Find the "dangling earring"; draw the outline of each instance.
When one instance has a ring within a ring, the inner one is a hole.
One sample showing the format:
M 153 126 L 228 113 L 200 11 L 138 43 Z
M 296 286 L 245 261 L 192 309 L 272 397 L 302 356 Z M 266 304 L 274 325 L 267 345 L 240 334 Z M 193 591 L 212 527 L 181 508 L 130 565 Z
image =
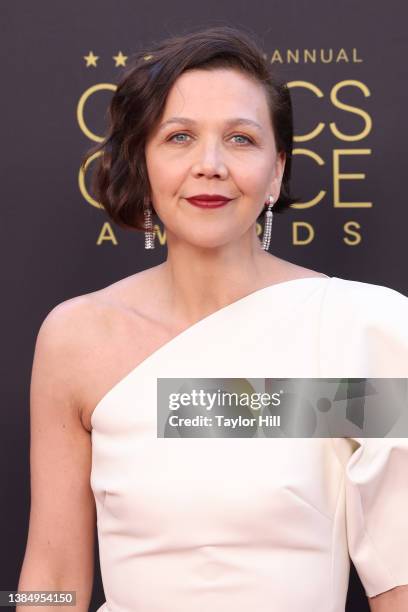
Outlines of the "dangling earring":
M 153 229 L 152 216 L 152 210 L 149 204 L 144 210 L 144 222 L 145 234 L 144 232 L 145 238 L 145 249 L 151 249 L 155 248 L 154 240 L 155 234 Z
M 274 199 L 272 195 L 269 195 L 267 203 L 268 207 L 265 213 L 265 221 L 263 237 L 262 246 L 263 250 L 268 250 L 269 248 L 271 237 L 272 225 L 273 217 L 272 206 L 274 202 Z

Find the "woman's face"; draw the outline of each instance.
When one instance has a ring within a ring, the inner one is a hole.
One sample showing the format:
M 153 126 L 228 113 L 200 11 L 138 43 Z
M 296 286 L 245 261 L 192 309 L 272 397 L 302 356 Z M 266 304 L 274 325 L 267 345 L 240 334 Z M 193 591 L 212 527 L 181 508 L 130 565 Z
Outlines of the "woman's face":
M 210 71 L 195 69 L 183 73 L 174 84 L 168 95 L 163 115 L 158 125 L 146 142 L 145 153 L 153 206 L 165 226 L 168 242 L 180 240 L 202 247 L 218 247 L 237 240 L 249 231 L 255 233 L 256 220 L 270 194 L 277 200 L 284 168 L 284 153 L 278 156 L 265 93 L 262 86 L 237 70 L 227 69 L 215 69 Z M 231 199 L 226 205 L 218 208 L 202 208 L 189 203 L 186 199 L 199 194 L 218 194 Z

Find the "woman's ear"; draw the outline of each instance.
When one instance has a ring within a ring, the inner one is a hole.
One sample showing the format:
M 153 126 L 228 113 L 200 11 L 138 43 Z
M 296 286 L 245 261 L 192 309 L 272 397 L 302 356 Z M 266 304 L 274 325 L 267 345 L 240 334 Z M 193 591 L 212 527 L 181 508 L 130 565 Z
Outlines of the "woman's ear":
M 275 202 L 279 195 L 285 167 L 286 159 L 286 155 L 284 151 L 282 151 L 276 156 L 276 160 L 274 166 L 274 174 L 272 180 L 270 184 L 270 193 L 275 195 Z

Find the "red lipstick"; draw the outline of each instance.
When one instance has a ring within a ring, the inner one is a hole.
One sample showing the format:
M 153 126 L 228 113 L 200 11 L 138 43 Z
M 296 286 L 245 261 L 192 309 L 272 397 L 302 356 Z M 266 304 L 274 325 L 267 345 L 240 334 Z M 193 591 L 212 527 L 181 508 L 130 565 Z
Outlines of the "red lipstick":
M 185 199 L 190 203 L 196 206 L 203 208 L 215 208 L 223 206 L 233 199 L 219 194 L 199 194 Z

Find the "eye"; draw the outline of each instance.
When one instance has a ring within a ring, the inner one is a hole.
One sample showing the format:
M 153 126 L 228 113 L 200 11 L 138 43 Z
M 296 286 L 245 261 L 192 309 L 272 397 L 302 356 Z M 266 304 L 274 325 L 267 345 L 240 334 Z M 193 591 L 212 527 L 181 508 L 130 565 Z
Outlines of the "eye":
M 253 144 L 253 140 L 248 137 L 244 135 L 240 134 L 235 134 L 237 135 L 232 136 L 232 138 L 242 138 L 246 139 L 247 143 L 248 143 Z M 242 143 L 245 144 L 247 144 L 246 143 Z
M 188 137 L 190 136 L 186 133 L 178 132 L 180 133 L 176 133 L 169 137 L 166 141 L 169 142 L 173 142 L 177 144 L 181 144 L 187 141 L 185 140 L 187 139 L 179 140 L 178 137 L 180 136 L 184 136 Z M 242 146 L 249 143 L 250 144 L 254 144 L 253 140 L 247 136 L 246 136 L 242 134 L 237 134 L 230 137 L 233 138 L 241 138 L 246 140 L 246 142 L 236 143 Z
M 181 136 L 188 136 L 188 134 L 184 133 L 176 133 L 167 139 L 168 142 L 182 143 L 187 141 L 184 140 L 174 140 L 176 137 Z

